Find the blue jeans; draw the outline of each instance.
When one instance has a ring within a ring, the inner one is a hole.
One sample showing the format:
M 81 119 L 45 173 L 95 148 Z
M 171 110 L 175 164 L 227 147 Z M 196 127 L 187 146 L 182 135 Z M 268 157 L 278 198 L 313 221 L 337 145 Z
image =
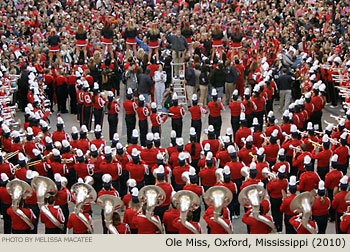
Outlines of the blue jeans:
M 217 90 L 218 98 L 222 98 L 223 96 L 224 87 L 217 87 L 216 90 Z
M 141 94 L 143 95 L 145 99 L 145 103 L 150 103 L 149 95 L 147 94 Z

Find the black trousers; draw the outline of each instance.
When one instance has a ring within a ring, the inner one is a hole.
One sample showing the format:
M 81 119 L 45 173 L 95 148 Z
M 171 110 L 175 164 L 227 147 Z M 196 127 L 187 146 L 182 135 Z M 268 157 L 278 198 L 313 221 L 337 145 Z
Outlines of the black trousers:
M 103 234 L 107 234 L 108 232 L 108 228 L 106 226 L 104 214 L 104 209 L 101 209 L 101 214 L 102 224 L 103 230 Z
M 159 136 L 161 136 L 161 130 L 160 126 L 152 126 L 151 128 L 151 132 L 154 133 L 152 134 L 159 133 Z
M 99 109 L 95 109 L 94 107 L 93 112 L 94 116 L 94 120 L 95 118 L 94 125 L 96 129 L 96 125 L 99 124 L 101 127 L 102 129 L 103 123 L 103 117 L 104 113 L 103 112 L 103 108 Z
M 329 209 L 329 214 L 330 220 L 331 222 L 335 221 L 335 211 L 331 206 Z M 327 195 L 331 203 L 333 200 L 333 196 L 334 198 L 333 191 L 334 190 L 329 189 L 327 189 Z
M 337 106 L 338 94 L 338 93 L 335 87 L 335 83 L 332 81 L 328 83 L 329 90 L 329 94 L 331 99 L 331 103 L 333 106 Z
M 266 113 L 269 113 L 269 111 L 273 111 L 273 99 L 269 100 L 267 100 L 266 103 Z M 267 119 L 267 114 L 266 117 Z
M 340 165 L 339 163 L 338 167 L 338 171 L 339 169 L 343 174 L 347 174 L 348 162 L 347 160 L 347 163 Z
M 70 110 L 71 114 L 77 114 L 77 99 L 75 85 L 69 85 L 68 87 L 68 91 L 70 99 Z
M 341 224 L 340 218 L 343 214 L 344 213 L 336 212 L 336 224 L 335 222 L 336 226 L 336 233 L 339 234 L 345 234 L 345 232 L 341 231 L 340 228 L 340 222 Z
M 280 207 L 282 203 L 282 198 L 274 198 L 270 197 L 271 207 L 272 216 L 276 226 L 277 232 L 281 232 L 282 230 L 283 215 L 281 211 L 280 212 Z
M 145 120 L 139 120 L 140 139 L 141 146 L 146 146 L 146 136 L 148 132 L 148 123 L 147 119 Z
M 80 123 L 80 128 L 83 124 L 83 104 L 79 104 L 78 102 L 77 107 L 77 119 Z
M 52 84 L 49 84 L 45 90 L 45 92 L 47 96 L 50 101 L 50 109 L 52 112 L 53 108 L 54 92 L 54 89 Z
M 36 219 L 34 223 L 33 221 L 34 229 L 29 233 L 33 234 L 37 234 L 38 221 L 39 221 L 40 214 L 40 210 L 37 204 L 34 205 L 30 204 L 25 204 L 26 209 L 27 208 L 30 208 L 33 212 L 36 217 Z
M 191 166 L 195 168 L 196 170 L 196 174 L 198 174 L 200 170 L 198 166 L 199 159 L 192 159 Z
M 195 222 L 199 222 L 200 220 L 201 207 L 199 207 L 194 211 L 193 212 L 193 221 Z
M 119 192 L 120 188 L 120 182 L 119 178 L 115 180 L 112 180 L 112 184 L 113 188 Z
M 118 114 L 108 114 L 109 131 L 109 139 L 112 140 L 113 138 L 113 136 L 116 132 L 117 134 L 118 118 Z
M 249 113 L 251 114 L 246 114 L 247 123 L 249 128 L 252 127 L 253 117 L 254 119 L 253 113 Z
M 69 169 L 68 174 L 66 176 L 68 182 L 67 187 L 69 190 L 73 184 L 77 182 L 77 177 L 76 172 L 74 168 L 70 168 L 72 169 Z
M 83 107 L 83 112 L 84 110 L 83 117 L 83 124 L 86 125 L 86 126 L 89 132 L 91 130 L 92 114 L 93 107 L 91 106 L 88 107 L 84 106 Z
M 182 131 L 183 123 L 182 118 L 172 118 L 172 123 L 171 121 L 172 127 L 172 131 L 173 129 L 176 133 L 176 137 L 179 138 L 177 137 L 182 137 Z
M 169 209 L 169 205 L 165 205 L 167 206 L 159 206 L 155 207 L 154 211 L 154 215 L 160 216 L 159 217 L 161 221 L 163 218 L 164 212 Z
M 62 230 L 58 228 L 49 228 L 45 227 L 45 234 L 62 234 Z
M 62 84 L 64 85 L 57 86 L 56 89 L 57 103 L 58 107 L 58 111 L 60 111 L 62 113 L 67 112 L 66 103 L 68 93 L 67 86 L 66 84 Z
M 222 121 L 221 116 L 215 117 L 209 116 L 209 125 L 213 125 L 216 139 L 220 136 L 221 129 L 222 123 Z
M 237 191 L 238 192 L 233 195 L 233 201 L 232 199 L 233 205 L 233 207 L 234 215 L 239 216 L 240 214 L 240 204 L 238 200 L 238 196 L 240 192 L 240 188 L 244 180 L 243 178 L 241 178 L 232 180 L 236 185 Z
M 134 114 L 126 114 L 125 117 L 127 132 L 127 143 L 131 143 L 131 138 L 133 129 L 135 129 L 136 123 L 136 115 Z
M 202 124 L 201 120 L 191 120 L 191 127 L 195 128 L 196 134 L 196 138 L 197 138 L 196 140 L 199 144 L 201 136 Z
M 123 170 L 122 173 L 123 174 L 119 177 L 120 183 L 120 188 L 119 195 L 120 193 L 120 198 L 123 198 L 127 193 L 128 188 L 126 184 L 126 183 L 129 178 L 129 172 L 127 170 Z
M 64 229 L 62 232 L 64 234 L 66 234 L 67 230 L 67 224 L 69 217 L 69 212 L 68 203 L 64 205 L 60 205 L 60 206 L 62 210 L 62 212 L 65 218 Z
M 233 131 L 233 135 L 235 135 L 238 130 L 240 125 L 239 124 L 240 120 L 240 116 L 231 116 L 231 126 Z
M 297 233 L 293 226 L 289 223 L 289 221 L 293 216 L 288 215 L 284 215 L 284 221 L 286 229 L 286 234 L 295 234 Z
M 174 181 L 173 186 L 174 191 L 177 191 L 175 192 L 182 190 L 184 189 L 182 188 L 186 185 L 184 184 L 176 184 Z
M 328 222 L 328 217 L 329 217 L 327 213 L 326 215 L 320 216 L 314 216 L 314 215 L 312 216 L 313 220 L 315 220 L 317 224 L 318 228 L 318 234 L 325 234 Z
M 325 167 L 319 167 L 317 168 L 317 172 L 319 176 L 321 179 L 321 180 L 325 181 L 325 177 L 326 175 L 329 171 L 329 166 Z
M 310 120 L 313 124 L 313 125 L 318 124 L 319 126 L 319 131 L 322 131 L 322 122 L 321 120 L 323 112 L 321 111 L 313 111 L 315 112 L 311 115 Z
M 12 234 L 32 234 L 32 231 L 30 229 L 22 230 L 16 230 L 12 229 Z
M 12 222 L 10 215 L 7 214 L 7 209 L 12 205 L 10 204 L 5 204 L 1 202 L 0 212 L 3 216 L 4 224 L 4 234 L 11 234 L 11 230 Z
M 92 177 L 93 177 L 94 181 L 93 188 L 97 191 L 95 192 L 99 192 L 102 188 L 102 179 L 103 173 L 101 172 L 97 173 L 94 173 Z M 115 188 L 116 190 L 118 189 L 116 188 Z
M 260 111 L 258 112 L 254 112 L 252 113 L 253 115 L 253 119 L 255 116 L 258 120 L 259 126 L 260 131 L 262 131 L 264 123 L 263 121 L 263 117 L 265 113 L 265 111 Z

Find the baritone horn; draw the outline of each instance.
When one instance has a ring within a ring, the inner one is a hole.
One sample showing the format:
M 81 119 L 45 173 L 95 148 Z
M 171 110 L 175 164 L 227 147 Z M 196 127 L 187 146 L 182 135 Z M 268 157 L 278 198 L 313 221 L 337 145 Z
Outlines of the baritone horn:
M 266 167 L 262 169 L 262 175 L 266 178 L 270 179 L 271 180 L 276 180 L 276 175 L 274 173 L 270 172 L 268 168 Z
M 161 223 L 153 216 L 153 212 L 155 207 L 160 205 L 165 201 L 166 197 L 164 190 L 157 186 L 153 185 L 149 185 L 141 188 L 139 192 L 139 199 L 142 204 L 146 204 L 147 208 L 146 209 L 146 218 L 156 226 L 162 235 L 164 233 L 164 229 Z
M 231 227 L 225 222 L 221 216 L 221 214 L 223 207 L 227 206 L 232 200 L 233 196 L 231 191 L 227 188 L 223 186 L 213 186 L 207 190 L 204 196 L 204 200 L 208 206 L 212 206 L 214 209 L 214 221 L 216 222 L 223 227 L 228 234 L 232 234 L 233 232 Z
M 264 223 L 271 228 L 271 233 L 275 233 L 276 232 L 276 228 L 274 224 L 274 223 L 264 216 L 260 215 L 260 206 L 261 202 L 265 199 L 266 191 L 261 185 L 255 184 L 246 187 L 241 191 L 238 197 L 239 203 L 244 206 L 250 205 L 252 208 L 252 216 L 257 220 Z
M 58 221 L 56 217 L 52 214 L 45 203 L 45 198 L 48 196 L 55 194 L 57 191 L 57 187 L 56 185 L 50 178 L 42 176 L 38 176 L 33 178 L 31 185 L 33 189 L 36 193 L 37 198 L 37 202 L 40 209 L 52 223 L 62 230 L 64 229 L 64 224 Z
M 123 206 L 124 205 L 123 201 L 119 198 L 115 196 L 111 195 L 102 195 L 97 199 L 97 203 L 101 206 L 104 211 L 105 224 L 109 231 L 113 234 L 119 234 L 119 233 L 113 224 L 113 213 L 118 210 L 120 210 Z
M 178 191 L 172 198 L 172 201 L 176 208 L 180 208 L 180 220 L 183 225 L 193 233 L 195 234 L 199 234 L 199 232 L 191 223 L 187 221 L 187 215 L 189 211 L 195 211 L 200 205 L 200 199 L 197 194 L 191 191 L 185 190 L 180 190 L 182 191 Z
M 302 216 L 301 223 L 311 234 L 315 234 L 316 233 L 316 229 L 311 226 L 308 222 L 312 215 L 312 206 L 314 203 L 315 199 L 314 195 L 311 194 L 311 192 L 303 192 L 294 198 L 291 203 L 290 206 L 291 211 L 297 213 L 302 213 Z
M 93 232 L 92 226 L 87 218 L 83 215 L 82 211 L 83 205 L 89 204 L 95 201 L 97 195 L 95 190 L 91 185 L 84 183 L 78 183 L 80 182 L 76 183 L 72 186 L 71 191 L 72 195 L 76 202 L 74 211 L 78 219 L 80 219 L 88 229 L 88 232 L 91 233 Z
M 31 196 L 33 192 L 33 191 L 30 185 L 26 182 L 18 179 L 15 179 L 7 183 L 6 188 L 7 192 L 11 195 L 12 201 L 12 206 L 13 210 L 17 216 L 19 216 L 30 228 L 32 231 L 34 228 L 34 226 L 30 219 L 24 214 L 22 210 L 19 209 L 20 200 Z

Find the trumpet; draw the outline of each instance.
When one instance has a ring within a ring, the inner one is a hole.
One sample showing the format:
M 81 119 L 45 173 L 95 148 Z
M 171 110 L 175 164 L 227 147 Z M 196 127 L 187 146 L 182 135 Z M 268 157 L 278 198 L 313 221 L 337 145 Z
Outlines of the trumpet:
M 17 150 L 17 151 L 9 153 L 6 157 L 5 159 L 6 161 L 12 158 L 18 154 L 19 152 L 19 150 Z
M 288 139 L 292 139 L 292 136 L 291 135 L 284 132 L 282 132 L 282 135 L 286 137 L 286 141 Z
M 322 132 L 316 130 L 314 131 L 317 135 L 318 133 L 321 137 L 322 136 L 326 133 Z
M 261 134 L 260 137 L 264 139 L 265 142 L 269 141 L 269 138 L 267 137 L 263 134 Z
M 319 148 L 323 147 L 322 146 L 322 144 L 320 144 L 309 139 L 309 141 L 308 139 L 309 143 L 311 143 L 314 147 Z
M 340 143 L 340 142 L 332 138 L 329 138 L 329 140 L 331 143 L 331 144 L 335 145 L 339 145 Z
M 331 117 L 338 121 L 338 123 L 341 119 L 345 119 L 343 117 L 339 116 L 330 115 L 330 117 Z
M 301 152 L 301 148 L 298 146 L 289 145 L 289 148 L 295 150 L 293 151 Z
M 257 156 L 255 155 L 251 152 L 249 152 L 249 156 L 251 156 L 256 162 L 257 160 Z

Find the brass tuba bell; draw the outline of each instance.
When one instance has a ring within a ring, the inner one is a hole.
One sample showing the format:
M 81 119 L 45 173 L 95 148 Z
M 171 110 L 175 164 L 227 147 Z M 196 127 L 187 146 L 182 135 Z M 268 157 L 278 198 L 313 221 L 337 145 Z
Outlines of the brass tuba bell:
M 172 198 L 172 201 L 176 208 L 180 208 L 180 220 L 181 222 L 184 226 L 195 234 L 199 234 L 198 230 L 190 223 L 186 220 L 187 215 L 189 211 L 193 211 L 197 209 L 200 205 L 200 199 L 197 194 L 191 191 L 186 190 L 182 190 L 177 192 L 176 193 Z
M 64 229 L 64 225 L 57 220 L 55 216 L 53 216 L 53 215 L 45 204 L 45 198 L 51 194 L 55 194 L 57 191 L 57 187 L 56 185 L 50 178 L 42 176 L 38 176 L 34 177 L 31 183 L 32 188 L 36 191 L 37 201 L 38 205 L 40 209 L 47 217 L 52 223 L 62 230 Z
M 123 206 L 124 205 L 123 201 L 119 198 L 115 196 L 111 195 L 101 195 L 97 200 L 97 202 L 104 210 L 105 224 L 109 231 L 113 234 L 119 234 L 117 230 L 114 226 L 112 222 L 113 214 L 115 211 L 120 210 Z
M 82 210 L 83 205 L 91 203 L 95 201 L 97 196 L 95 189 L 90 185 L 85 183 L 80 183 L 78 182 L 73 185 L 71 189 L 72 196 L 75 200 L 76 202 L 74 211 L 76 215 L 84 224 L 88 229 L 89 233 L 92 233 L 93 231 L 91 224 L 90 224 L 88 219 L 83 215 Z
M 33 192 L 33 191 L 30 185 L 26 182 L 18 179 L 15 179 L 9 182 L 8 182 L 6 186 L 7 192 L 11 195 L 12 199 L 12 207 L 14 212 L 29 226 L 31 230 L 35 229 L 33 224 L 30 220 L 23 212 L 23 211 L 18 208 L 21 199 L 26 199 L 26 198 L 31 196 Z
M 157 186 L 153 185 L 148 185 L 143 187 L 142 187 L 140 191 L 139 192 L 139 199 L 142 204 L 146 204 L 147 208 L 146 209 L 146 218 L 154 224 L 155 224 L 162 234 L 164 233 L 164 230 L 161 223 L 153 216 L 153 212 L 155 207 L 160 205 L 165 201 L 166 197 L 164 190 Z
M 227 188 L 223 186 L 213 186 L 208 189 L 205 193 L 204 198 L 205 203 L 209 206 L 213 206 L 214 208 L 214 221 L 216 222 L 224 228 L 228 234 L 232 234 L 233 232 L 232 230 L 226 222 L 222 219 L 221 214 L 222 209 L 229 204 L 232 200 L 233 196 L 231 191 Z
M 311 226 L 308 222 L 312 215 L 312 204 L 313 206 L 315 200 L 315 196 L 310 192 L 303 192 L 295 197 L 292 201 L 290 205 L 290 208 L 292 212 L 298 213 L 302 213 L 302 217 L 301 222 L 304 227 L 311 233 L 314 234 L 316 233 L 316 229 Z

